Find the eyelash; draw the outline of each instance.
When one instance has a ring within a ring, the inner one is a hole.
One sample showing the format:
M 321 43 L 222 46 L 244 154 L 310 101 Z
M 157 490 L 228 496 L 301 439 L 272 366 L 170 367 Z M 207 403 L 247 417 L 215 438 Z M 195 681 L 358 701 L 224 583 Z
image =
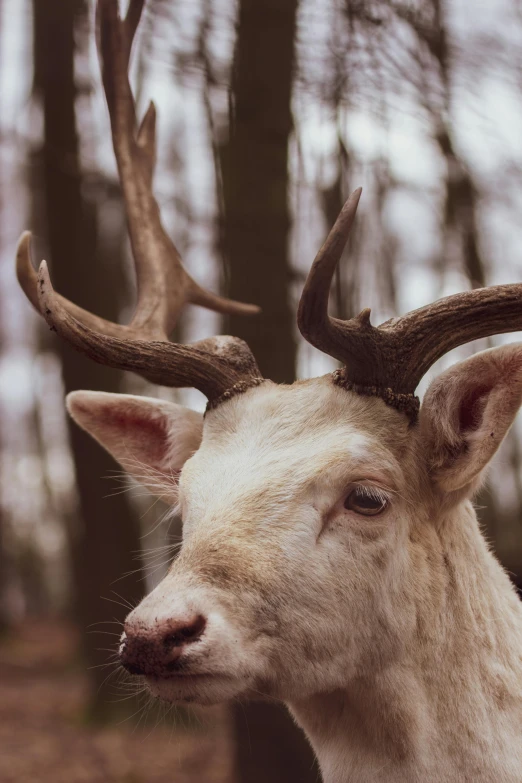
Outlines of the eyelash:
M 388 494 L 384 490 L 377 486 L 371 485 L 358 484 L 353 487 L 352 490 L 355 489 L 362 494 L 366 495 L 371 498 L 384 502 L 389 502 L 390 499 Z

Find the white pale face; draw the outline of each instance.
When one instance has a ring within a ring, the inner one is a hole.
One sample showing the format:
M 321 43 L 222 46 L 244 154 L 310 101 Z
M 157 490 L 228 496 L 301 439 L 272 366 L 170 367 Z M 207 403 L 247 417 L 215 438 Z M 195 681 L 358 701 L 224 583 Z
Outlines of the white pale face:
M 97 392 L 75 392 L 67 397 L 71 416 L 153 492 L 181 507 L 184 529 L 182 550 L 165 579 L 126 619 L 119 660 L 129 671 L 146 676 L 153 692 L 169 700 L 210 703 L 241 695 L 277 697 L 289 702 L 351 686 L 387 666 L 406 652 L 412 654 L 429 632 L 429 595 L 445 591 L 444 552 L 454 551 L 458 507 L 468 502 L 515 417 L 522 401 L 522 348 L 516 344 L 486 351 L 446 370 L 427 390 L 416 425 L 379 399 L 361 396 L 334 386 L 331 375 L 282 387 L 267 382 L 219 406 L 205 417 L 167 401 Z M 459 508 L 465 535 L 472 508 Z
M 179 498 L 183 521 L 183 546 L 167 577 L 127 618 L 130 626 L 194 615 L 206 617 L 205 633 L 182 651 L 183 676 L 148 677 L 152 692 L 170 700 L 211 703 L 242 694 L 275 696 L 286 700 L 340 687 L 367 666 L 378 667 L 383 656 L 394 656 L 410 620 L 406 611 L 397 611 L 397 604 L 404 606 L 406 542 L 413 519 L 409 498 L 412 481 L 411 439 L 407 419 L 378 400 L 359 397 L 334 386 L 329 379 L 321 378 L 287 387 L 265 384 L 217 408 L 206 417 L 200 449 L 185 463 L 180 479 Z

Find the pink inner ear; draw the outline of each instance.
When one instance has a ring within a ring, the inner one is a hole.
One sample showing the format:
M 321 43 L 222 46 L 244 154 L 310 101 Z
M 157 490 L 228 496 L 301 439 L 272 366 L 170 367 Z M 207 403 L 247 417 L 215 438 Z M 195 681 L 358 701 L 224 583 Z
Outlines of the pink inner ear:
M 109 405 L 101 412 L 106 421 L 123 440 L 127 441 L 131 450 L 133 450 L 133 445 L 139 446 L 139 450 L 149 462 L 156 466 L 164 462 L 169 447 L 168 434 L 165 418 L 159 416 L 149 417 L 143 415 L 141 411 L 137 410 L 132 406 L 123 411 L 115 411 L 114 407 Z
M 481 423 L 484 410 L 488 396 L 492 389 L 492 385 L 477 385 L 470 389 L 461 401 L 458 418 L 459 422 L 459 431 L 462 433 L 478 429 Z

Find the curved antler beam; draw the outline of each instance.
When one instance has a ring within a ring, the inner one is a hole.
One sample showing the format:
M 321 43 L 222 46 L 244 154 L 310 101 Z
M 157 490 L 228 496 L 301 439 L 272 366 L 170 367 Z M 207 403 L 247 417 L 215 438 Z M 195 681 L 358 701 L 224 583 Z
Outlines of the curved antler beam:
M 64 303 L 69 304 L 53 290 L 45 260 L 40 266 L 37 278 L 38 308 L 45 318 L 51 329 L 55 331 L 75 348 L 97 362 L 114 368 L 136 372 L 154 384 L 176 387 L 195 387 L 204 393 L 212 404 L 226 392 L 241 383 L 243 391 L 262 382 L 256 363 L 247 345 L 239 338 L 224 336 L 210 338 L 188 345 L 184 345 L 158 340 L 130 339 L 126 331 L 123 339 L 121 335 L 103 333 L 77 318 Z M 128 327 L 118 327 L 124 331 Z
M 360 393 L 378 396 L 414 417 L 419 402 L 413 395 L 420 381 L 430 367 L 447 352 L 474 339 L 522 330 L 522 284 L 503 285 L 473 290 L 444 298 L 375 327 L 370 324 L 370 309 L 365 309 L 357 317 L 344 321 L 328 316 L 328 300 L 332 278 L 349 236 L 361 194 L 359 188 L 348 199 L 312 266 L 299 304 L 298 325 L 302 334 L 311 344 L 340 361 L 346 366 L 334 375 L 337 382 Z

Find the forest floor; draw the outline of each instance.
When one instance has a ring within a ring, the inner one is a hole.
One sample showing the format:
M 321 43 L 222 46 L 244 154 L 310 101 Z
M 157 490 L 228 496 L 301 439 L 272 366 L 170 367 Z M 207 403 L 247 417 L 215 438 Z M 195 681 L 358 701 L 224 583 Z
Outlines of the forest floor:
M 182 719 L 159 722 L 155 719 L 147 725 L 130 718 L 117 725 L 102 728 L 90 726 L 84 720 L 88 678 L 77 665 L 75 637 L 71 629 L 62 624 L 39 621 L 25 624 L 18 632 L 0 642 L 0 782 L 5 783 L 232 783 L 230 727 L 223 709 L 210 710 L 181 726 Z

